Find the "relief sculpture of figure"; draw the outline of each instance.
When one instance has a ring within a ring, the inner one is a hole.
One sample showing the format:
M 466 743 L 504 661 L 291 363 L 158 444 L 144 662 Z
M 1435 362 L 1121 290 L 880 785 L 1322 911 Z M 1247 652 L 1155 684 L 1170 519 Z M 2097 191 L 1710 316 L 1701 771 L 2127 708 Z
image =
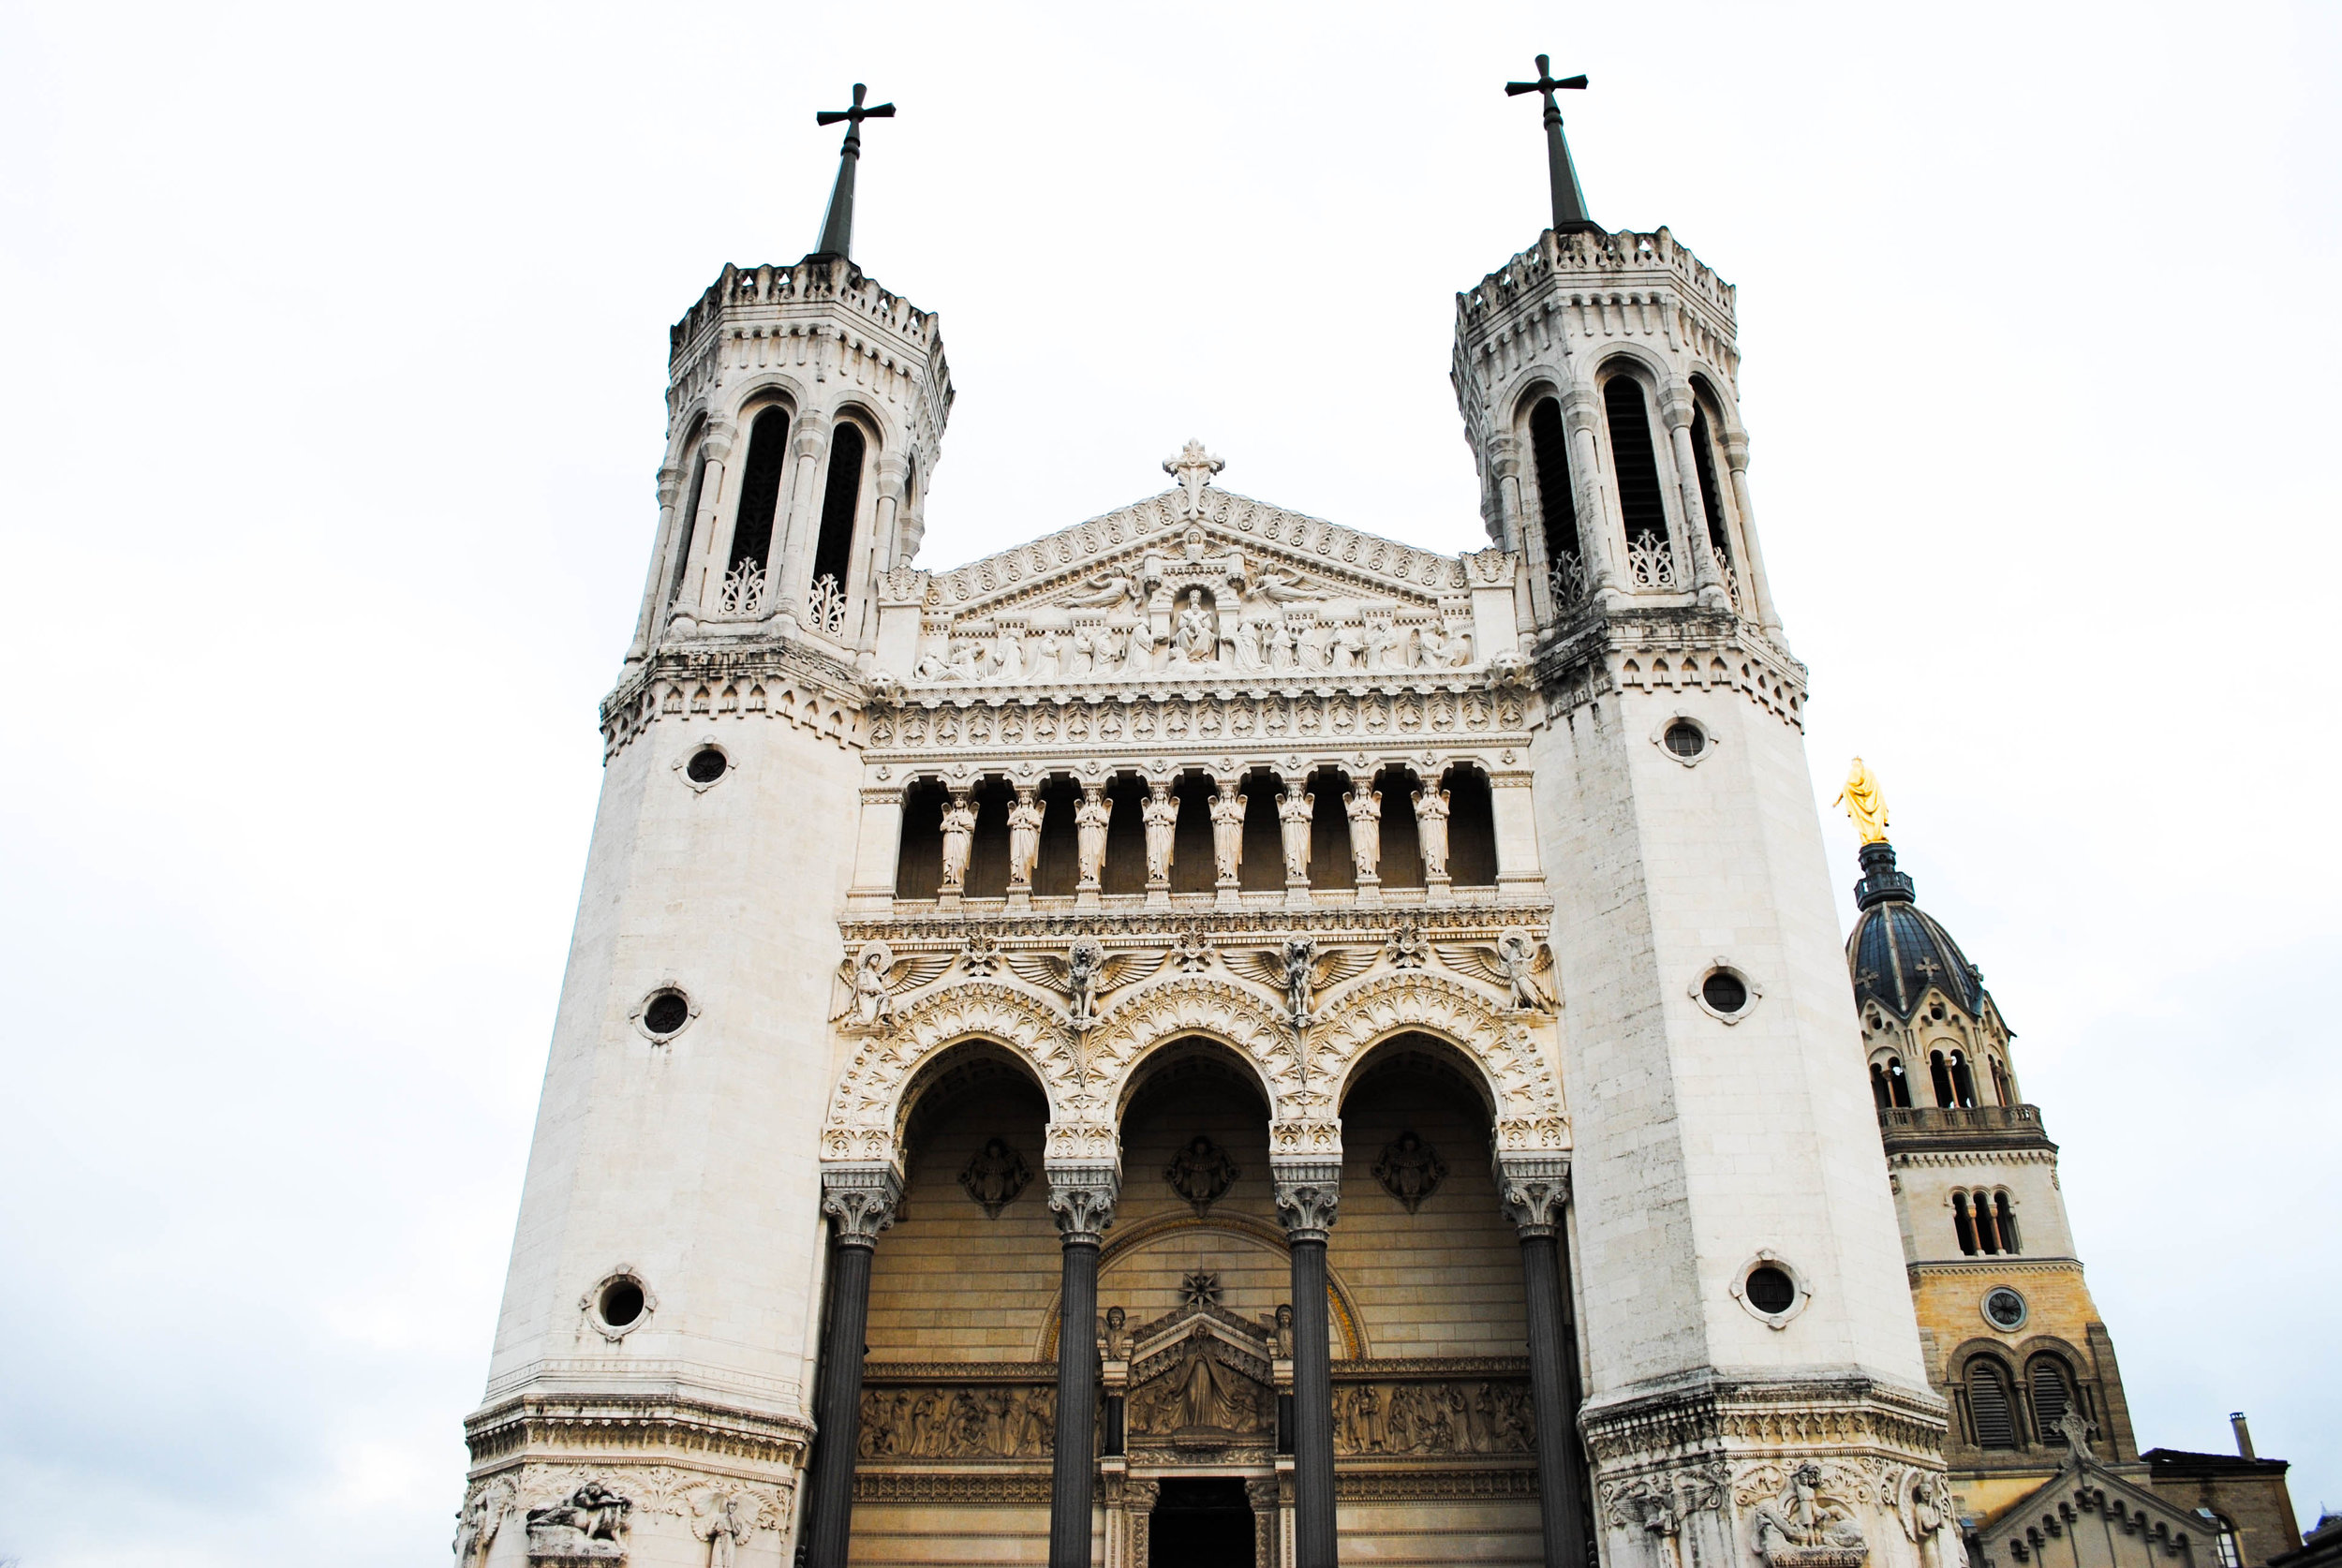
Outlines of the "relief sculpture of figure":
M 1082 590 L 1060 601 L 1067 608 L 1098 608 L 1110 609 L 1126 601 L 1139 599 L 1134 579 L 1127 574 L 1106 573 L 1090 579 L 1081 586 Z
M 1203 600 L 1203 589 L 1190 588 L 1185 608 L 1179 613 L 1174 641 L 1179 654 L 1190 663 L 1210 663 L 1217 661 L 1219 635 L 1216 614 Z
M 1238 884 L 1246 804 L 1236 783 L 1222 783 L 1217 788 L 1209 805 L 1213 834 L 1216 880 L 1221 886 L 1234 886 Z
M 588 1481 L 562 1501 L 546 1507 L 529 1509 L 526 1515 L 534 1557 L 540 1542 L 568 1544 L 571 1541 L 624 1543 L 627 1515 L 633 1503 L 597 1481 Z
M 1278 802 L 1286 880 L 1289 884 L 1306 883 L 1311 856 L 1311 837 L 1313 814 L 1313 793 L 1289 788 Z
M 956 894 L 962 890 L 968 866 L 977 814 L 969 791 L 953 792 L 941 821 L 942 851 L 941 890 Z
M 1010 862 L 1009 880 L 1011 888 L 1030 889 L 1037 859 L 1045 807 L 1037 800 L 1034 788 L 1018 788 L 1015 801 L 1008 812 Z
M 1819 1549 L 1854 1550 L 1867 1547 L 1862 1532 L 1848 1510 L 1821 1497 L 1822 1475 L 1819 1466 L 1809 1460 L 1795 1467 L 1780 1494 L 1757 1506 L 1756 1514 L 1758 1553 L 1770 1562 L 1793 1563 L 1803 1554 Z
M 1229 1431 L 1246 1430 L 1253 1425 L 1253 1405 L 1235 1375 L 1219 1366 L 1200 1341 L 1181 1378 L 1178 1412 L 1178 1423 L 1181 1428 Z
M 741 1515 L 741 1494 L 729 1492 L 697 1495 L 691 1499 L 693 1536 L 709 1544 L 709 1568 L 734 1568 L 740 1547 L 749 1540 L 754 1531 L 753 1517 Z
M 1445 788 L 1416 789 L 1413 797 L 1416 809 L 1421 854 L 1427 878 L 1437 881 L 1447 878 L 1449 794 Z
M 1381 792 L 1377 790 L 1354 788 L 1345 798 L 1352 851 L 1358 880 L 1364 882 L 1377 876 L 1381 850 Z
M 1151 786 L 1150 794 L 1142 806 L 1148 881 L 1151 885 L 1165 883 L 1169 878 L 1178 810 L 1178 804 L 1170 795 L 1168 783 L 1156 783 Z
M 1082 800 L 1075 807 L 1079 875 L 1078 887 L 1085 892 L 1100 888 L 1112 806 L 1104 797 L 1102 786 L 1085 786 Z

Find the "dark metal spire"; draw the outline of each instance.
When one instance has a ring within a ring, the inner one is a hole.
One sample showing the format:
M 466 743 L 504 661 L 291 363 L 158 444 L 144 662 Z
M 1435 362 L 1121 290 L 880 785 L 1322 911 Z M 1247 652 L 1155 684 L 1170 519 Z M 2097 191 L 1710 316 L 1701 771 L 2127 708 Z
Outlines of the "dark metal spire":
M 1550 76 L 1549 55 L 1536 55 L 1539 79 L 1531 82 L 1514 81 L 1506 84 L 1507 96 L 1542 92 L 1544 102 L 1543 121 L 1547 133 L 1554 231 L 1558 234 L 1605 231 L 1590 218 L 1563 132 L 1563 120 L 1555 96 L 1556 90 L 1585 89 L 1589 80 L 1583 74 L 1557 81 Z
M 846 258 L 850 253 L 856 171 L 860 150 L 860 125 L 864 119 L 892 117 L 897 113 L 892 102 L 865 108 L 866 83 L 853 83 L 852 108 L 837 111 L 817 111 L 817 126 L 827 126 L 842 121 L 848 125 L 841 149 L 840 164 L 815 255 Z

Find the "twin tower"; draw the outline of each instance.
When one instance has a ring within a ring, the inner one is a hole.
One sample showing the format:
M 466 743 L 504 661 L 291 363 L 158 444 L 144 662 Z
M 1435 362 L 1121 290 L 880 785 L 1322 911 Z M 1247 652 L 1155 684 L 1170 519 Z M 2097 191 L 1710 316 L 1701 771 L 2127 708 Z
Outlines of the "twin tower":
M 1448 1561 L 1670 1568 L 1941 1568 L 1960 1551 L 1942 1509 L 1944 1403 L 1928 1386 L 1800 732 L 1806 673 L 1785 645 L 1758 546 L 1736 394 L 1734 290 L 1667 232 L 1606 232 L 1584 218 L 1546 77 L 1557 224 L 1458 299 L 1453 380 L 1482 490 L 1487 548 L 1448 556 L 1232 492 L 1200 442 L 1168 459 L 1169 489 L 948 570 L 917 565 L 953 389 L 936 317 L 882 289 L 848 256 L 854 134 L 821 250 L 792 266 L 728 267 L 674 329 L 659 529 L 625 672 L 602 708 L 606 771 L 484 1400 L 466 1425 L 472 1460 L 455 1552 L 470 1564 L 1224 1563 Z

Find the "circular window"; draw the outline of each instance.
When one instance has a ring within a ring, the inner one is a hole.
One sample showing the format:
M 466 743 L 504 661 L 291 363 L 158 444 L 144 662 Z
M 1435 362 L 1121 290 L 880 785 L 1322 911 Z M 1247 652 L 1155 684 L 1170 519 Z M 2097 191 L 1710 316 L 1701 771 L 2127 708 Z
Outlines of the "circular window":
M 2026 1301 L 2018 1292 L 2007 1287 L 1997 1287 L 1987 1294 L 1982 1305 L 1983 1314 L 1990 1324 L 2004 1331 L 2012 1331 L 2023 1326 L 2029 1315 Z
M 627 1327 L 642 1316 L 645 1304 L 645 1294 L 639 1281 L 630 1278 L 618 1278 L 605 1284 L 600 1295 L 599 1310 L 604 1322 L 614 1327 Z
M 722 751 L 713 747 L 703 747 L 689 757 L 686 766 L 686 776 L 692 783 L 704 785 L 713 783 L 721 777 L 729 766 L 728 760 Z
M 1698 758 L 1708 747 L 1707 735 L 1698 726 L 1687 720 L 1680 719 L 1668 727 L 1664 733 L 1664 743 L 1668 750 L 1676 757 L 1686 760 Z
M 689 1021 L 690 1012 L 687 999 L 677 991 L 664 990 L 654 995 L 644 1008 L 643 1024 L 652 1034 L 670 1035 L 680 1030 Z
M 1718 969 L 1709 974 L 1702 983 L 1700 995 L 1709 1006 L 1719 1013 L 1738 1013 L 1746 1008 L 1749 999 L 1747 986 L 1740 977 L 1727 970 Z
M 1786 1270 L 1767 1264 L 1752 1270 L 1746 1278 L 1744 1288 L 1750 1305 L 1766 1314 L 1777 1314 L 1785 1311 L 1794 1303 L 1797 1294 L 1795 1283 Z

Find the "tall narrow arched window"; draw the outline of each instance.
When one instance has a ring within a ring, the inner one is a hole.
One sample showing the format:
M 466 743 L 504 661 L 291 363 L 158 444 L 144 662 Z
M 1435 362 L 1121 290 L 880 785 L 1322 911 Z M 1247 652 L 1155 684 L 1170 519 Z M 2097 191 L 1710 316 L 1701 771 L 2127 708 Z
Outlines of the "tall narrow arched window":
M 672 606 L 679 595 L 688 572 L 697 514 L 702 501 L 707 465 L 705 451 L 700 450 L 690 460 L 689 468 L 691 477 L 686 492 L 684 509 L 676 520 L 674 530 L 675 542 L 663 603 Z
M 1964 1052 L 1955 1049 L 1949 1054 L 1948 1062 L 1950 1077 L 1956 1098 L 1954 1103 L 1964 1107 L 1974 1107 L 1977 1102 L 1976 1087 L 1970 1065 Z
M 723 586 L 722 609 L 744 614 L 753 613 L 763 606 L 780 488 L 787 466 L 790 420 L 786 410 L 775 406 L 760 412 L 751 424 L 748 454 L 742 472 L 740 498 Z
M 1975 1229 L 1979 1249 L 1985 1254 L 1997 1255 L 2004 1250 L 2000 1239 L 1991 1194 L 1979 1192 L 1972 1195 L 1972 1211 Z
M 2062 1362 L 2054 1355 L 2041 1354 L 2033 1359 L 2028 1368 L 2036 1432 L 2044 1434 L 2052 1433 L 2073 1403 L 2071 1378 Z
M 2004 1191 L 1994 1195 L 1994 1206 L 1995 1225 L 2004 1251 L 2013 1254 L 2020 1251 L 2019 1235 L 2011 1200 L 2008 1194 Z
M 1538 401 L 1530 417 L 1531 448 L 1537 483 L 1545 552 L 1558 602 L 1572 603 L 1582 598 L 1586 584 L 1585 562 L 1576 514 L 1574 492 L 1568 459 L 1566 431 L 1557 400 L 1548 397 Z
M 1950 1108 L 1958 1103 L 1951 1075 L 1943 1051 L 1934 1051 L 1930 1054 L 1931 1081 L 1938 1108 Z
M 1956 1192 L 1950 1197 L 1956 1235 L 1962 1252 L 1965 1255 L 1975 1255 L 1979 1250 L 1977 1235 L 1965 1194 Z
M 2231 1521 L 2208 1507 L 2199 1507 L 2196 1512 L 2204 1521 L 2213 1534 L 2215 1568 L 2242 1568 L 2241 1546 L 2235 1527 Z
M 1710 543 L 1721 565 L 1728 567 L 1734 565 L 1721 489 L 1715 466 L 1712 427 L 1702 404 L 1695 400 L 1691 436 L 1697 476 L 1705 512 Z
M 1442 781 L 1449 795 L 1449 875 L 1456 887 L 1494 886 L 1499 869 L 1493 817 L 1492 790 L 1487 776 L 1472 766 L 1450 766 Z
M 1899 1058 L 1892 1058 L 1886 1063 L 1885 1073 L 1892 1107 L 1907 1109 L 1913 1105 L 1909 1078 Z
M 1638 554 L 1634 565 L 1638 586 L 1675 587 L 1675 573 L 1646 399 L 1640 383 L 1629 375 L 1611 376 L 1603 391 L 1623 528 L 1631 551 Z
M 843 630 L 845 601 L 867 442 L 857 426 L 842 421 L 836 426 L 811 572 L 809 608 L 814 623 L 823 630 L 836 635 Z
M 1980 1358 L 1969 1365 L 1966 1382 L 1969 1411 L 1977 1446 L 1983 1449 L 2011 1450 L 2019 1446 L 2009 1388 L 2004 1369 L 1997 1363 Z

